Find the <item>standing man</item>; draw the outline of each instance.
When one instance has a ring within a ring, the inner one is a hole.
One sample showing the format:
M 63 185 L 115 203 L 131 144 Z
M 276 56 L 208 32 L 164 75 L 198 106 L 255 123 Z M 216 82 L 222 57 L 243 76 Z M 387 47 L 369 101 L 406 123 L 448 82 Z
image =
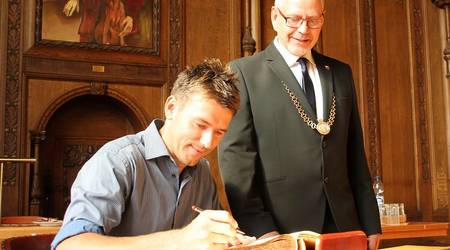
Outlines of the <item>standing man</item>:
M 198 214 L 191 210 L 193 205 L 206 209 L 220 209 L 218 196 L 208 163 L 203 157 L 212 151 L 223 137 L 234 114 L 239 106 L 239 92 L 235 85 L 236 79 L 232 71 L 227 67 L 222 66 L 219 60 L 209 60 L 180 73 L 164 106 L 166 121 L 155 119 L 145 131 L 117 139 L 104 145 L 81 169 L 71 189 L 71 202 L 66 212 L 63 225 L 52 243 L 52 249 L 134 249 L 222 249 L 231 244 L 235 243 L 237 223 L 228 212 L 207 210 Z
M 240 108 L 230 124 L 229 130 L 219 148 L 219 160 L 231 210 L 244 231 L 258 236 L 270 232 L 286 233 L 301 230 L 311 230 L 322 233 L 362 229 L 368 236 L 370 249 L 376 249 L 379 241 L 380 224 L 377 206 L 372 187 L 363 145 L 363 138 L 357 106 L 357 99 L 351 69 L 348 65 L 318 53 L 312 50 L 318 40 L 324 20 L 324 0 L 275 0 L 271 13 L 272 25 L 277 34 L 273 42 L 261 53 L 232 62 L 232 68 L 238 74 L 241 97 Z

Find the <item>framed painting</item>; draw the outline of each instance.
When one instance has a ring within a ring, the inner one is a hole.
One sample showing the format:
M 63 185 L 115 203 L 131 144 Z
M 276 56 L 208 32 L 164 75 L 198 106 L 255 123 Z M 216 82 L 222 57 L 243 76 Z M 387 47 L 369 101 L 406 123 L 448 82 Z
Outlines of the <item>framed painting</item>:
M 37 45 L 96 49 L 155 55 L 159 55 L 160 29 L 160 0 L 36 0 L 36 31 L 35 38 Z

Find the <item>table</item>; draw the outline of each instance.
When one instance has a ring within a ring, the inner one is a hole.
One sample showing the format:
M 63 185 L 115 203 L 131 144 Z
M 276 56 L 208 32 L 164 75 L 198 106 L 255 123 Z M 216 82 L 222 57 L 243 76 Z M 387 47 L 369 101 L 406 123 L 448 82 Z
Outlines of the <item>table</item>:
M 448 223 L 442 222 L 408 222 L 407 224 L 397 225 L 382 225 L 382 233 L 381 238 L 382 240 L 389 239 L 396 239 L 411 238 L 426 237 L 447 236 L 448 232 Z
M 60 227 L 58 226 L 53 227 L 37 226 L 0 226 L 0 241 L 1 241 L 7 238 L 21 236 L 37 234 L 56 234 L 58 231 Z

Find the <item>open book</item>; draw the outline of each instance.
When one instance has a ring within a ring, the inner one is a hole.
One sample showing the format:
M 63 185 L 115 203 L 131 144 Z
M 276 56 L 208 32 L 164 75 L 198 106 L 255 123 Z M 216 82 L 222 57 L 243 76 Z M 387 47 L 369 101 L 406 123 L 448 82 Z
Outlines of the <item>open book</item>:
M 289 234 L 284 234 L 257 240 L 247 244 L 226 248 L 232 250 L 260 250 L 264 249 L 275 250 L 281 249 L 286 250 L 367 250 L 367 238 L 364 232 L 358 230 L 358 231 L 339 232 L 337 233 L 320 234 L 310 231 L 301 231 Z

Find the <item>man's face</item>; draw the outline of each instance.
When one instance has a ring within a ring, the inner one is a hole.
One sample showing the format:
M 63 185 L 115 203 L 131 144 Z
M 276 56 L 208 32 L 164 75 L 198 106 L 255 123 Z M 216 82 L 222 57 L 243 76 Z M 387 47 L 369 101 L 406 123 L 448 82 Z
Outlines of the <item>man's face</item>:
M 167 99 L 165 107 L 166 119 L 164 126 L 163 138 L 169 151 L 179 167 L 190 166 L 197 164 L 200 159 L 210 153 L 218 144 L 223 137 L 233 116 L 233 112 L 229 109 L 223 107 L 216 101 L 200 93 L 194 93 L 184 103 L 172 95 Z
M 320 0 L 282 0 L 277 7 L 272 7 L 271 17 L 274 30 L 276 31 L 280 42 L 289 52 L 299 57 L 305 55 L 307 51 L 312 49 L 318 41 L 322 26 L 313 29 L 307 26 L 305 20 L 301 24 L 299 28 L 292 28 L 287 26 L 285 17 L 292 18 L 301 18 L 305 19 L 316 18 L 323 18 L 323 7 Z

